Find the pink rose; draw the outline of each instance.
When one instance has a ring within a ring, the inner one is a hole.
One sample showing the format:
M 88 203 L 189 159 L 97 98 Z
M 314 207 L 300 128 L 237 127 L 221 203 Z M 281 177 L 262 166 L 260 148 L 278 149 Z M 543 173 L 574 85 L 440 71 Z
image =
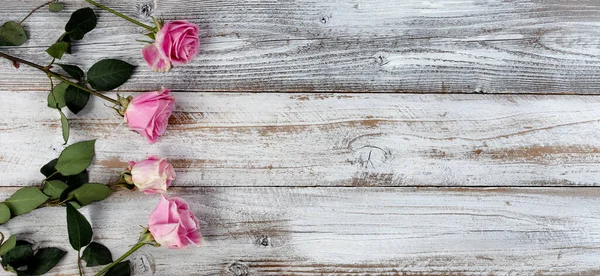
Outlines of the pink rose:
M 137 163 L 133 161 L 129 161 L 130 167 L 129 169 L 131 174 L 133 183 L 138 189 L 146 194 L 164 193 L 176 177 L 176 175 L 172 165 L 167 162 L 166 159 L 159 159 L 152 156 L 145 160 Z
M 201 234 L 198 232 L 199 226 L 198 220 L 191 211 L 187 203 L 181 198 L 175 198 L 167 199 L 164 195 L 157 206 L 151 214 L 149 220 L 149 230 L 156 242 L 163 246 L 170 248 L 184 248 L 189 245 L 199 245 L 201 242 Z
M 182 20 L 166 22 L 162 28 L 156 33 L 154 43 L 147 46 L 142 50 L 143 57 L 151 68 L 155 71 L 166 72 L 172 68 L 172 64 L 178 65 L 188 63 L 194 58 L 198 51 L 199 47 L 198 26 L 187 21 Z
M 174 108 L 174 98 L 169 94 L 169 90 L 165 89 L 158 91 L 148 92 L 137 95 L 131 99 L 126 108 L 124 115 L 126 121 L 130 127 L 132 129 L 145 136 L 151 144 L 156 142 L 159 136 L 165 133 L 169 118 Z

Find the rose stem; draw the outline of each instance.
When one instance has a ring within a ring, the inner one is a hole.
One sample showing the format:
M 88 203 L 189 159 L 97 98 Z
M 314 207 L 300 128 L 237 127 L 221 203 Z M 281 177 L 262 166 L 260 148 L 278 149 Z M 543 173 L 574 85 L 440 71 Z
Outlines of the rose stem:
M 122 261 L 143 246 L 147 244 L 147 243 L 140 242 L 140 243 L 135 244 L 132 248 L 116 260 L 106 267 L 99 272 L 94 275 L 96 276 L 100 276 L 105 273 L 111 268 Z
M 120 105 L 118 101 L 104 95 L 68 80 L 68 78 L 52 71 L 50 71 L 49 67 L 44 67 L 40 65 L 4 53 L 0 52 L 0 56 L 12 61 L 24 64 L 42 71 L 48 75 L 55 78 L 60 80 L 72 86 L 91 94 L 99 97 L 116 105 Z
M 57 1 L 55 0 L 51 0 L 35 8 L 25 17 L 17 24 L 20 25 L 36 11 L 41 8 L 52 3 L 53 2 Z
M 81 276 L 83 275 L 81 264 L 81 250 L 82 249 L 78 250 L 78 261 L 77 259 L 79 274 Z
M 151 31 L 155 31 L 155 28 L 151 26 L 145 24 L 125 15 L 114 10 L 108 7 L 98 3 L 92 0 L 85 0 L 89 3 L 98 7 L 114 14 L 128 21 L 137 25 L 145 28 Z

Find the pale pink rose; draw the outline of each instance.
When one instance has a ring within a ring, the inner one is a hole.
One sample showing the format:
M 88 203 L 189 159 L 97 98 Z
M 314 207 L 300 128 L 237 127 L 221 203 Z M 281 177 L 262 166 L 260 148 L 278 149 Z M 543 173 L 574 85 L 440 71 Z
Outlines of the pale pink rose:
M 147 63 L 154 71 L 165 72 L 170 70 L 173 64 L 177 65 L 189 63 L 197 54 L 199 47 L 198 26 L 187 21 L 183 20 L 166 22 L 156 34 L 154 43 L 147 46 L 143 49 L 142 53 Z
M 163 195 L 158 205 L 151 214 L 149 220 L 149 230 L 157 243 L 168 248 L 184 248 L 189 245 L 200 245 L 201 241 L 201 235 L 198 231 L 200 226 L 197 219 L 191 211 L 188 205 L 183 199 L 175 197 L 168 199 Z
M 162 159 L 152 156 L 145 160 L 140 162 L 129 161 L 129 168 L 132 178 L 132 182 L 138 189 L 146 194 L 165 193 L 172 182 L 176 177 L 176 175 L 172 165 L 168 163 L 166 159 Z
M 161 89 L 163 90 L 143 93 L 133 97 L 127 106 L 124 116 L 130 128 L 145 136 L 151 144 L 156 142 L 159 136 L 165 133 L 169 118 L 174 108 L 174 98 L 169 94 L 169 90 L 165 89 Z

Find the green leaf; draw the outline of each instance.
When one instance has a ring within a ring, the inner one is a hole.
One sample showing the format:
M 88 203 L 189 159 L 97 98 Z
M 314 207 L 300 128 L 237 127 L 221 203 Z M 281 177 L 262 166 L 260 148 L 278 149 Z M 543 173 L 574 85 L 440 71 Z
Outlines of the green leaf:
M 88 183 L 89 179 L 88 171 L 86 170 L 84 170 L 84 171 L 76 175 L 68 176 L 66 181 L 67 185 L 72 186 L 76 186 L 78 187 L 82 185 L 83 184 Z
M 67 252 L 58 248 L 50 247 L 48 248 L 42 248 L 37 251 L 28 265 L 27 271 L 26 271 L 28 275 L 41 275 L 47 272 L 53 268 L 64 257 Z
M 32 247 L 29 243 L 25 245 L 17 245 L 12 249 L 5 253 L 2 258 L 2 263 L 5 267 L 7 263 L 15 269 L 26 265 L 32 258 L 34 254 L 33 253 Z
M 62 108 L 66 106 L 65 99 L 65 92 L 67 88 L 69 85 L 65 83 L 61 83 L 59 84 L 53 88 L 52 93 L 49 93 L 48 98 L 48 106 L 52 108 L 57 108 L 57 104 L 58 104 L 58 108 Z
M 66 88 L 65 95 L 65 101 L 66 105 L 72 112 L 76 114 L 83 109 L 86 105 L 89 99 L 90 95 L 89 93 L 76 87 L 70 85 Z
M 16 246 L 16 235 L 11 235 L 0 247 L 0 256 L 4 256 L 5 254 Z
M 72 196 L 71 192 L 82 186 L 84 184 L 88 182 L 89 178 L 87 170 L 84 170 L 84 171 L 76 175 L 68 176 L 66 179 L 66 183 L 68 186 L 61 194 L 59 200 L 61 202 L 66 201 L 69 196 L 73 197 Z M 80 205 L 79 207 L 75 206 L 80 209 Z M 73 203 L 75 202 L 70 202 Z
M 7 205 L 4 203 L 0 203 L 0 224 L 3 224 L 10 220 L 11 216 L 11 212 Z
M 131 276 L 130 261 L 126 261 L 117 264 L 107 271 L 104 275 L 109 276 Z
M 3 24 L 0 28 L 0 46 L 19 46 L 25 43 L 27 36 L 23 28 L 19 24 L 18 22 L 12 21 L 8 21 Z
M 64 176 L 56 171 L 55 167 L 57 163 L 58 159 L 59 158 L 56 158 L 50 161 L 41 168 L 40 171 L 47 179 L 45 180 L 60 180 L 64 182 L 67 182 L 68 178 L 67 176 Z
M 69 48 L 69 43 L 60 41 L 51 45 L 46 51 L 48 54 L 54 58 L 61 59 L 63 55 Z
M 91 267 L 101 265 L 105 265 L 110 263 L 113 261 L 111 252 L 108 248 L 101 244 L 95 242 L 91 242 L 85 249 L 82 254 L 82 258 L 86 263 L 86 267 Z
M 106 59 L 98 62 L 91 66 L 87 74 L 88 83 L 96 90 L 101 91 L 108 91 L 117 88 L 128 80 L 132 74 L 135 66 L 123 61 L 114 59 Z
M 71 145 L 64 149 L 58 159 L 55 169 L 65 176 L 74 175 L 78 174 L 82 172 L 90 165 L 95 153 L 95 140 L 80 142 Z
M 69 239 L 70 244 L 74 249 L 79 251 L 83 247 L 89 244 L 91 241 L 93 233 L 90 223 L 87 220 L 75 207 L 68 203 L 67 204 L 67 224 Z
M 93 30 L 96 26 L 97 20 L 96 16 L 94 12 L 91 8 L 82 8 L 72 13 L 71 17 L 66 26 L 65 25 L 65 30 L 69 35 L 71 39 L 75 40 L 79 40 L 83 38 L 85 34 Z
M 63 191 L 68 188 L 68 185 L 62 181 L 58 180 L 51 180 L 53 181 L 48 181 L 44 186 L 43 193 L 50 197 L 50 199 L 55 200 L 53 199 L 58 199 Z
M 82 207 L 78 202 L 74 201 L 70 201 L 68 204 L 72 205 L 75 209 L 80 209 Z
M 33 244 L 32 243 L 25 240 L 17 240 L 16 242 L 16 246 L 23 245 L 28 245 L 33 246 Z
M 9 198 L 4 202 L 10 209 L 13 216 L 16 216 L 28 213 L 35 209 L 44 203 L 49 198 L 41 191 L 35 187 L 26 187 L 18 190 Z
M 64 4 L 62 3 L 58 3 L 54 2 L 54 3 L 49 4 L 49 10 L 52 12 L 59 12 L 63 10 L 64 8 Z
M 72 197 L 78 201 L 83 207 L 93 202 L 98 201 L 104 200 L 106 198 L 111 194 L 111 190 L 106 185 L 102 184 L 97 184 L 92 183 L 88 184 L 84 184 L 80 187 L 71 192 Z
M 55 64 L 59 66 L 72 77 L 78 80 L 82 80 L 84 76 L 84 73 L 82 69 L 75 65 L 61 64 Z
M 68 142 L 69 136 L 70 135 L 69 122 L 67 118 L 60 108 L 58 110 L 61 116 L 61 122 L 63 141 L 64 139 L 65 144 Z
M 58 160 L 58 158 L 56 158 L 50 161 L 41 168 L 40 171 L 45 177 L 49 177 L 55 173 L 56 171 L 55 166 Z
M 59 201 L 62 202 L 72 199 L 73 195 L 70 193 L 80 187 L 82 185 L 72 185 L 74 186 L 70 186 L 62 192 L 60 196 Z M 79 207 L 76 208 L 80 208 L 80 205 Z M 78 203 L 77 203 L 78 205 L 80 204 Z M 70 202 L 73 203 L 75 202 Z
M 58 40 L 59 41 L 68 42 L 69 44 L 69 46 L 66 52 L 66 53 L 71 54 L 72 45 L 71 43 L 72 41 L 70 35 L 68 33 L 64 33 Z

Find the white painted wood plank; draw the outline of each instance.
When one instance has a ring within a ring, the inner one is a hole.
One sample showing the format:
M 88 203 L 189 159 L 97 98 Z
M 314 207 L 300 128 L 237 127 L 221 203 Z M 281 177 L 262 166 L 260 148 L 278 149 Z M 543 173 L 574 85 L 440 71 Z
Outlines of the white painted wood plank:
M 68 115 L 72 120 L 72 142 L 97 138 L 97 158 L 92 170 L 93 180 L 103 182 L 112 181 L 130 160 L 140 159 L 147 155 L 160 155 L 172 160 L 178 173 L 177 186 L 563 186 L 594 186 L 600 183 L 598 163 L 600 159 L 600 98 L 595 96 L 469 95 L 369 94 L 296 94 L 174 93 L 177 103 L 168 131 L 157 144 L 148 145 L 144 138 L 128 129 L 119 116 L 97 98 L 78 116 Z M 4 171 L 0 186 L 32 185 L 40 182 L 38 168 L 59 154 L 63 147 L 58 114 L 45 106 L 47 92 L 5 92 L 0 92 L 0 171 Z
M 229 188 L 189 188 L 171 190 L 172 194 L 186 199 L 200 219 L 204 236 L 204 247 L 178 251 L 161 248 L 144 248 L 133 256 L 137 275 L 179 275 L 406 275 L 512 275 L 598 275 L 600 242 L 600 190 L 596 188 L 483 189 L 391 188 L 282 188 L 233 187 Z M 134 243 L 142 225 L 147 224 L 147 217 L 158 200 L 158 196 L 150 197 L 136 193 L 118 193 L 107 201 L 84 208 L 82 212 L 91 219 L 95 231 L 95 239 L 109 247 L 116 256 L 123 253 Z M 56 245 L 68 249 L 64 208 L 45 208 L 15 219 L 0 227 L 4 233 L 16 233 L 47 246 Z M 73 275 L 77 271 L 72 251 L 54 272 L 61 275 Z M 2 188 L 0 197 L 6 197 L 13 188 Z
M 484 1 L 462 0 L 423 1 L 349 0 L 324 1 L 216 0 L 192 1 L 164 0 L 100 0 L 105 4 L 136 17 L 138 5 L 146 3 L 156 3 L 153 15 L 169 18 L 188 19 L 200 25 L 202 43 L 200 56 L 189 66 L 179 67 L 169 74 L 151 73 L 143 63 L 140 52 L 143 45 L 133 39 L 144 39 L 141 29 L 105 12 L 99 12 L 99 27 L 74 47 L 77 54 L 64 60 L 87 68 L 98 59 L 110 57 L 124 59 L 140 66 L 135 77 L 121 88 L 128 90 L 147 90 L 160 84 L 182 91 L 248 91 L 303 92 L 322 91 L 393 92 L 576 93 L 597 94 L 600 89 L 598 74 L 600 67 L 600 2 L 593 0 L 568 0 Z M 44 63 L 50 61 L 43 50 L 61 34 L 69 12 L 88 5 L 83 1 L 65 0 L 68 10 L 59 14 L 44 11 L 37 13 L 25 23 L 32 39 L 21 48 L 3 50 Z M 0 75 L 9 77 L 2 81 L 2 88 L 12 90 L 46 89 L 45 76 L 28 69 L 12 70 L 8 62 L 1 61 Z M 39 0 L 2 1 L 1 20 L 20 19 L 33 7 L 39 4 Z

